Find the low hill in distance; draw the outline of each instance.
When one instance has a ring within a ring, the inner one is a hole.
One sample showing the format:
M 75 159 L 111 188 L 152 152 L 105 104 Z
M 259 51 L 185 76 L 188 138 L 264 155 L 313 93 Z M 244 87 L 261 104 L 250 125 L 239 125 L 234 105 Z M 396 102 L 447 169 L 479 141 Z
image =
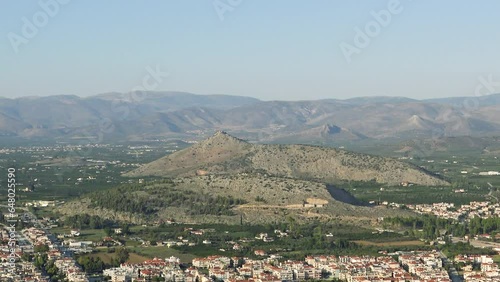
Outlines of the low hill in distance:
M 294 144 L 329 144 L 337 142 L 349 142 L 363 140 L 367 139 L 368 137 L 360 133 L 344 128 L 334 125 L 328 124 L 323 125 L 309 129 L 299 130 L 286 134 L 277 135 L 267 139 L 273 143 Z
M 448 183 L 427 171 L 412 165 L 389 158 L 356 153 L 338 149 L 315 146 L 301 145 L 271 145 L 251 144 L 230 135 L 222 131 L 218 131 L 211 137 L 190 147 L 157 160 L 125 174 L 130 177 L 157 176 L 164 177 L 172 177 L 202 175 L 217 175 L 258 172 L 275 176 L 299 179 L 312 179 L 328 183 L 334 183 L 338 181 L 374 181 L 393 185 L 403 182 L 408 182 L 427 186 L 448 185 Z

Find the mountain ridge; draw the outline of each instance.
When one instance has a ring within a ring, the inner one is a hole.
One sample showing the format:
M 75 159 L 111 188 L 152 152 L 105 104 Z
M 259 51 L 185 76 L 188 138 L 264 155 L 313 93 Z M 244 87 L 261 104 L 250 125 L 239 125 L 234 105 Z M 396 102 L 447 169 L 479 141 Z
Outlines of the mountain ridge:
M 130 177 L 156 176 L 169 177 L 191 176 L 199 174 L 226 174 L 259 172 L 280 177 L 287 177 L 301 179 L 312 179 L 325 182 L 346 181 L 369 181 L 374 180 L 380 183 L 398 184 L 402 182 L 408 182 L 425 185 L 448 185 L 447 182 L 417 167 L 393 159 L 357 153 L 331 148 L 307 145 L 288 145 L 252 144 L 230 135 L 223 131 L 217 131 L 214 135 L 192 146 L 166 156 L 125 174 Z
M 214 130 L 222 129 L 254 141 L 300 142 L 313 143 L 393 138 L 410 139 L 417 137 L 448 136 L 481 136 L 500 135 L 500 122 L 497 117 L 500 110 L 500 94 L 477 97 L 464 97 L 440 99 L 417 100 L 401 97 L 362 97 L 343 100 L 333 99 L 294 101 L 262 101 L 255 98 L 225 95 L 198 95 L 190 93 L 169 91 L 165 92 L 116 93 L 106 93 L 89 97 L 80 97 L 73 95 L 63 95 L 43 97 L 2 98 L 0 105 L 0 134 L 25 138 L 47 137 L 69 140 L 76 138 L 104 136 L 104 140 L 145 140 L 153 138 L 184 138 L 201 139 Z M 315 132 L 327 124 L 340 128 L 340 132 L 329 134 L 319 134 Z M 103 124 L 111 124 L 113 130 L 103 129 Z M 415 115 L 421 119 L 410 121 Z

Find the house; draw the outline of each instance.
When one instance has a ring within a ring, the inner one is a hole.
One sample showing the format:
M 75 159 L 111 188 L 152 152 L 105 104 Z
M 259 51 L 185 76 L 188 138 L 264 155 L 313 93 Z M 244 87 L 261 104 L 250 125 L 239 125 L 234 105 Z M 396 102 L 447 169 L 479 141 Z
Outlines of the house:
M 255 250 L 254 253 L 255 255 L 260 256 L 266 256 L 266 252 L 263 250 Z

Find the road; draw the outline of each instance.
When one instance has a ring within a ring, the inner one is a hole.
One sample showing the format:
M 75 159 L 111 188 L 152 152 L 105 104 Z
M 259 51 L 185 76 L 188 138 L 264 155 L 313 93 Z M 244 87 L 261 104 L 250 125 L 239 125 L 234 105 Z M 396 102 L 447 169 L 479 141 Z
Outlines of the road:
M 52 234 L 48 226 L 43 225 L 36 216 L 27 209 L 29 208 L 24 207 L 20 207 L 16 206 L 16 211 L 17 211 L 21 210 L 25 212 L 23 213 L 18 212 L 18 218 L 21 220 L 26 220 L 31 222 L 34 226 L 35 227 L 43 230 L 48 238 L 56 247 L 63 255 L 65 257 L 72 257 L 72 252 L 68 251 L 61 243 L 56 237 L 56 236 Z M 0 205 L 0 208 L 8 208 L 8 206 L 6 205 Z M 20 231 L 19 229 L 19 233 L 20 235 Z
M 452 264 L 448 259 L 444 253 L 440 252 L 439 251 L 440 256 L 443 261 L 443 265 L 448 265 L 449 263 L 450 267 L 449 272 L 448 271 L 451 280 L 453 281 L 451 282 L 462 282 L 464 281 L 460 275 L 459 275 L 458 271 L 454 268 Z
M 499 200 L 496 196 L 492 195 L 493 190 L 494 186 L 489 182 L 486 184 L 488 184 L 490 189 L 488 190 L 490 190 L 488 194 L 486 195 L 493 198 L 497 201 L 495 202 L 499 202 Z

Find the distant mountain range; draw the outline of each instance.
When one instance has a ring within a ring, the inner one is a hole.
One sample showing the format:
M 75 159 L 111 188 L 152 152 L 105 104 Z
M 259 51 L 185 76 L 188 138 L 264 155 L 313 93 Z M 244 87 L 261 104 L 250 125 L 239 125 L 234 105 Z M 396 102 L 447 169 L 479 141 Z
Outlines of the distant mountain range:
M 406 139 L 442 136 L 483 136 L 500 135 L 500 94 L 477 97 L 463 97 L 417 100 L 401 97 L 366 97 L 343 100 L 332 99 L 308 101 L 261 101 L 255 98 L 224 95 L 201 95 L 179 92 L 138 92 L 132 93 L 109 93 L 83 98 L 69 95 L 42 97 L 26 97 L 14 99 L 0 98 L 0 136 L 16 136 L 26 138 L 48 137 L 58 139 L 84 138 L 95 141 L 128 140 L 141 140 L 159 138 L 205 138 L 217 130 L 224 130 L 252 141 L 275 142 L 328 142 L 391 138 Z

